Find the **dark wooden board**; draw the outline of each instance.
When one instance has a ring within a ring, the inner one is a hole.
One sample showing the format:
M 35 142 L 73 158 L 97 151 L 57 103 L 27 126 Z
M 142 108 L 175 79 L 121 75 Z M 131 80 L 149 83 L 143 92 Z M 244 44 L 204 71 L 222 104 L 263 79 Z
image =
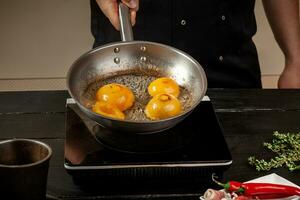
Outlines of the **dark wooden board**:
M 29 114 L 0 114 L 0 135 L 1 139 L 14 138 L 63 138 L 65 134 L 65 113 L 33 113 Z
M 300 185 L 300 171 L 290 172 L 286 167 L 264 172 L 257 172 L 254 168 L 249 166 L 247 159 L 250 156 L 254 156 L 268 160 L 275 155 L 263 146 L 263 142 L 271 142 L 273 138 L 273 132 L 278 131 L 284 133 L 290 132 L 293 133 L 300 133 L 300 111 L 286 111 L 284 112 L 271 110 L 273 111 L 262 111 L 240 112 L 236 112 L 218 113 L 217 115 L 223 127 L 225 138 L 233 157 L 233 163 L 231 167 L 224 176 L 229 180 L 234 180 L 245 181 L 271 173 L 275 173 L 293 182 L 298 185 Z
M 283 112 L 279 111 L 270 110 L 268 111 L 259 111 L 237 112 L 227 112 L 217 113 L 217 116 L 220 122 L 226 136 L 232 135 L 237 136 L 251 136 L 258 135 L 264 138 L 267 136 L 271 136 L 274 131 L 285 132 L 300 132 L 300 111 L 287 111 Z
M 231 110 L 234 111 L 265 110 L 300 110 L 300 90 L 289 90 L 267 89 L 263 90 L 255 89 L 209 89 L 207 94 L 211 99 L 217 111 L 227 111 Z
M 0 113 L 28 113 L 51 112 L 65 112 L 65 104 L 66 100 L 69 96 L 67 91 L 25 91 L 23 92 L 0 92 Z

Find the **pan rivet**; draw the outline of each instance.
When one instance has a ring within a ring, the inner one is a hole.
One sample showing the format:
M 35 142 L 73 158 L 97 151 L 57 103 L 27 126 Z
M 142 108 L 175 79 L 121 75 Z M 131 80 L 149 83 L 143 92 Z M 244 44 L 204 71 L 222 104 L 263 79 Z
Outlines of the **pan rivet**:
M 121 52 L 120 51 L 120 50 L 117 46 L 115 49 L 114 47 L 114 52 L 117 53 Z
M 141 51 L 145 52 L 146 51 L 146 47 L 145 46 L 141 46 L 140 50 L 141 48 Z
M 185 26 L 187 22 L 185 21 L 187 20 L 181 20 L 181 22 L 180 22 L 182 26 Z
M 116 57 L 115 59 L 114 57 L 114 62 L 117 64 L 121 63 L 120 62 L 120 58 Z
M 148 59 L 144 56 L 143 56 L 139 59 L 143 62 L 144 62 Z

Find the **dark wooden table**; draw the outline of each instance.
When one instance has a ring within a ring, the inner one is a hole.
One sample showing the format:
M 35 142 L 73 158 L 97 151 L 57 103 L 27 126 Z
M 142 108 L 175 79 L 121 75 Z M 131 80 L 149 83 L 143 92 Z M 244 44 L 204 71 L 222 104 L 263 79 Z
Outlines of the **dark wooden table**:
M 247 181 L 271 173 L 276 173 L 300 186 L 300 171 L 291 172 L 286 168 L 282 168 L 266 172 L 258 172 L 247 164 L 247 158 L 251 155 L 263 156 L 268 151 L 261 145 L 265 141 L 270 141 L 274 131 L 291 132 L 300 132 L 300 90 L 240 90 L 218 89 L 212 89 L 207 92 L 213 103 L 215 110 L 223 128 L 225 137 L 233 157 L 233 163 L 229 170 L 224 173 L 224 180 L 230 180 Z M 12 138 L 31 138 L 38 139 L 47 143 L 53 148 L 54 153 L 50 163 L 47 194 L 49 199 L 144 199 L 198 199 L 200 191 L 191 189 L 185 192 L 184 188 L 169 192 L 159 193 L 152 189 L 144 189 L 140 191 L 136 188 L 125 191 L 119 188 L 115 188 L 110 191 L 97 192 L 86 191 L 74 183 L 72 178 L 65 170 L 63 166 L 64 158 L 65 116 L 65 106 L 66 100 L 69 96 L 66 91 L 36 91 L 32 92 L 0 92 L 0 140 Z M 219 147 L 212 147 L 211 151 L 218 148 Z M 189 188 L 198 188 L 195 185 Z

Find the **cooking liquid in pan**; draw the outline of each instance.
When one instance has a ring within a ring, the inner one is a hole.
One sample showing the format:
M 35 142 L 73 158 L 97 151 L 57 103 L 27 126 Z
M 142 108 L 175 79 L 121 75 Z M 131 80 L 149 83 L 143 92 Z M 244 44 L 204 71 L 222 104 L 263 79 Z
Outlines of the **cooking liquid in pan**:
M 151 82 L 160 77 L 155 76 L 135 74 L 129 74 L 127 75 L 119 75 L 113 76 L 103 80 L 96 81 L 88 86 L 83 95 L 81 101 L 87 108 L 91 109 L 93 104 L 95 103 L 95 96 L 98 89 L 106 84 L 115 83 L 123 84 L 124 85 L 131 89 L 135 97 L 135 101 L 133 106 L 129 109 L 125 111 L 126 120 L 141 121 L 152 121 L 147 118 L 144 112 L 145 107 L 151 98 L 151 97 L 148 93 L 147 88 Z M 181 103 L 182 107 L 182 111 L 189 109 L 193 103 L 193 99 L 191 93 L 187 89 L 180 86 L 180 94 L 178 98 Z

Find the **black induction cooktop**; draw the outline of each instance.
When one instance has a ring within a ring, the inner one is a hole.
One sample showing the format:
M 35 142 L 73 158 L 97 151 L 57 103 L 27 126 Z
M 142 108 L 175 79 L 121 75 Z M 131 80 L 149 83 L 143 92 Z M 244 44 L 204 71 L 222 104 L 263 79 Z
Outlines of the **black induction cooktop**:
M 118 140 L 117 134 L 125 134 L 123 133 L 112 134 L 112 131 L 101 126 L 83 114 L 72 99 L 67 99 L 65 153 L 65 161 L 64 166 L 67 171 L 73 175 L 79 175 L 88 174 L 92 176 L 121 177 L 182 177 L 211 176 L 212 173 L 221 173 L 227 169 L 232 164 L 232 158 L 222 132 L 222 129 L 214 111 L 213 105 L 207 96 L 202 101 L 188 117 L 171 129 L 162 132 L 139 137 L 134 140 L 130 139 L 126 140 L 123 135 L 121 141 Z M 136 145 L 143 141 L 143 145 Z M 112 140 L 111 134 L 115 137 Z

